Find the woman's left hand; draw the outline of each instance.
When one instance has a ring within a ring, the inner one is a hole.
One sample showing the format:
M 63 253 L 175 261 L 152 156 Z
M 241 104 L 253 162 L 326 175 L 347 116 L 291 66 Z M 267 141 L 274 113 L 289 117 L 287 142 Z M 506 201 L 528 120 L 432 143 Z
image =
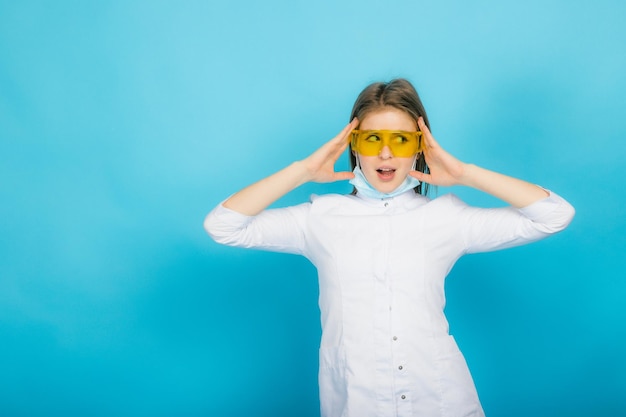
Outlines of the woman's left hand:
M 421 181 L 438 186 L 464 185 L 478 189 L 502 200 L 518 208 L 527 206 L 539 200 L 547 197 L 549 193 L 540 187 L 522 180 L 484 169 L 473 164 L 468 164 L 460 161 L 440 147 L 430 132 L 422 118 L 418 119 L 418 125 L 423 133 L 424 145 L 424 154 L 430 173 L 426 174 L 418 171 L 410 171 L 410 175 Z
M 418 125 L 423 134 L 424 148 L 423 152 L 430 172 L 429 174 L 425 174 L 419 171 L 411 171 L 409 174 L 421 181 L 437 186 L 449 186 L 461 184 L 466 170 L 466 164 L 460 161 L 445 151 L 437 142 L 432 135 L 421 116 L 418 120 Z

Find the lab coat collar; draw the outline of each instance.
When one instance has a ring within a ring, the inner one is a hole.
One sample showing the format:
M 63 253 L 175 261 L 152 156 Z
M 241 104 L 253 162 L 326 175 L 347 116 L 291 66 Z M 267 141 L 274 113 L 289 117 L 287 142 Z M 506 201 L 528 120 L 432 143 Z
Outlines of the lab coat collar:
M 394 197 L 378 198 L 373 198 L 365 196 L 357 191 L 356 196 L 358 198 L 370 205 L 378 206 L 382 206 L 386 207 L 392 205 L 398 205 L 407 203 L 413 200 L 417 195 L 413 189 L 410 189 L 405 192 L 401 194 Z

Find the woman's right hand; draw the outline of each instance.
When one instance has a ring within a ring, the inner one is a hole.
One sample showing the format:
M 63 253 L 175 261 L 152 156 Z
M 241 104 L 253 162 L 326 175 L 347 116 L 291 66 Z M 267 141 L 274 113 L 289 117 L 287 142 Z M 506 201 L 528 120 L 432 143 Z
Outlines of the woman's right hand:
M 233 195 L 224 202 L 224 206 L 245 215 L 253 216 L 259 213 L 275 201 L 293 189 L 307 182 L 316 182 L 320 183 L 351 179 L 355 176 L 350 172 L 335 172 L 334 165 L 349 143 L 348 138 L 351 131 L 359 124 L 356 118 L 347 125 L 339 134 L 308 157 L 300 161 L 294 162 L 287 167 L 241 190 Z
M 349 124 L 345 126 L 339 134 L 329 141 L 308 157 L 300 161 L 306 169 L 308 174 L 306 181 L 321 183 L 325 183 L 353 179 L 354 173 L 345 171 L 341 172 L 335 172 L 335 163 L 348 146 L 350 142 L 349 139 L 350 134 L 357 126 L 359 122 L 355 117 Z

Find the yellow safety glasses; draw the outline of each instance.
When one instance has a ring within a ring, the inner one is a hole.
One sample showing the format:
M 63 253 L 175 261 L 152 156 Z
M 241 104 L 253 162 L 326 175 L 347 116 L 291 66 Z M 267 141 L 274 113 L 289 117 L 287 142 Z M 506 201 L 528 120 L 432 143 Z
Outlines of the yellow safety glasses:
M 388 146 L 394 157 L 410 157 L 422 151 L 422 131 L 404 131 L 382 130 L 352 130 L 351 146 L 353 151 L 365 156 L 378 156 L 384 147 Z

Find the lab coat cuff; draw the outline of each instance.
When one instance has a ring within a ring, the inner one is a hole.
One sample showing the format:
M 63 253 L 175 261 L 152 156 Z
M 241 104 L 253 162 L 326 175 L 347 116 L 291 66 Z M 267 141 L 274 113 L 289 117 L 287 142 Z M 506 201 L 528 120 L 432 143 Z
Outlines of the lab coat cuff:
M 519 210 L 523 215 L 530 219 L 537 221 L 547 216 L 552 216 L 555 211 L 570 211 L 571 205 L 565 200 L 554 192 L 544 188 L 549 194 L 547 197 L 520 209 Z

